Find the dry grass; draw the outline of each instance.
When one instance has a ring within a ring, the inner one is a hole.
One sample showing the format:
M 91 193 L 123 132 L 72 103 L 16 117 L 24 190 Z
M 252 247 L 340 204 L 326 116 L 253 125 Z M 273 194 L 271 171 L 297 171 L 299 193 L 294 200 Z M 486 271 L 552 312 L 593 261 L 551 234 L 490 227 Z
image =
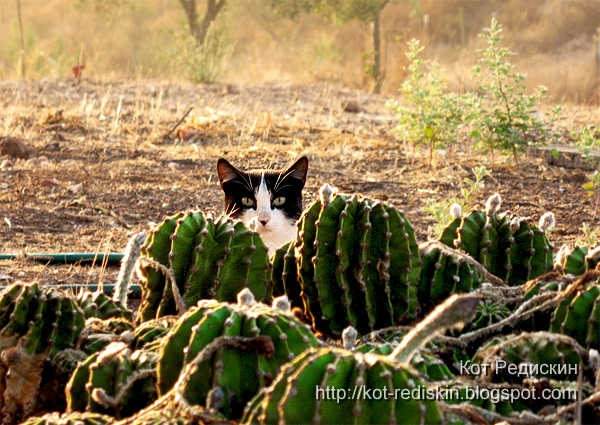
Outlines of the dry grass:
M 600 9 L 587 0 L 533 2 L 526 0 L 512 0 L 504 2 L 457 0 L 412 2 L 404 0 L 387 5 L 382 16 L 385 81 L 383 88 L 388 94 L 396 93 L 404 78 L 406 40 L 416 37 L 426 46 L 426 55 L 440 62 L 446 70 L 452 88 L 459 90 L 471 89 L 470 70 L 477 60 L 476 48 L 483 46 L 477 35 L 494 14 L 504 26 L 506 44 L 521 55 L 514 60 L 519 64 L 519 71 L 527 73 L 529 86 L 546 85 L 556 100 L 580 103 L 598 103 L 599 75 L 595 56 L 594 35 L 600 21 Z M 22 4 L 27 46 L 26 57 L 28 78 L 65 77 L 76 63 L 82 50 L 86 67 L 85 76 L 98 80 L 112 80 L 120 78 L 157 78 L 181 80 L 186 78 L 176 35 L 186 32 L 185 19 L 177 1 L 149 0 L 121 9 L 108 20 L 74 0 L 30 0 Z M 221 82 L 242 83 L 288 82 L 299 83 L 330 82 L 365 91 L 371 84 L 363 71 L 364 52 L 372 50 L 371 25 L 359 22 L 337 25 L 314 15 L 302 15 L 295 21 L 279 17 L 269 8 L 267 0 L 240 0 L 231 2 L 219 19 L 229 24 L 230 36 L 235 49 L 227 70 L 220 78 Z M 15 2 L 3 2 L 0 6 L 0 79 L 16 78 L 18 67 L 18 37 Z

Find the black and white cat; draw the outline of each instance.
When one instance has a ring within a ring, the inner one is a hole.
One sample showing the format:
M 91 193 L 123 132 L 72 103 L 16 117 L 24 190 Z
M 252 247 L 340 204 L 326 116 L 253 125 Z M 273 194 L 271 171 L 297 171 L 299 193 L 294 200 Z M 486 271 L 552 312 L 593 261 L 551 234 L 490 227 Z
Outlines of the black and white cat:
M 254 227 L 271 253 L 284 243 L 296 238 L 296 229 L 295 224 L 302 212 L 302 191 L 305 184 L 308 167 L 308 160 L 305 156 L 298 159 L 292 166 L 280 171 L 269 170 L 249 171 L 240 171 L 223 158 L 219 159 L 217 165 L 218 176 L 225 195 L 225 212 L 232 217 L 239 219 L 251 227 Z

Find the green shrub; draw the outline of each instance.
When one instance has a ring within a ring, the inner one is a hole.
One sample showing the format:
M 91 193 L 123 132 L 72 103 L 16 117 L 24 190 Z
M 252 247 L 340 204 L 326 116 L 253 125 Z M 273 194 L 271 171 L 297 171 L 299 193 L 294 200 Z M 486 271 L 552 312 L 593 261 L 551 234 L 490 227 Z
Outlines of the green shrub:
M 512 155 L 517 166 L 518 164 L 518 153 L 529 145 L 540 141 L 540 136 L 547 135 L 547 124 L 542 118 L 538 110 L 539 102 L 546 98 L 547 88 L 540 86 L 536 87 L 532 94 L 527 94 L 527 87 L 524 82 L 527 76 L 514 72 L 515 65 L 507 59 L 516 54 L 508 48 L 500 46 L 503 38 L 501 25 L 493 18 L 490 27 L 485 29 L 481 37 L 485 38 L 488 46 L 482 50 L 481 64 L 474 67 L 474 79 L 479 85 L 480 100 L 475 99 L 476 113 L 470 114 L 470 120 L 473 127 L 471 135 L 485 150 L 491 150 L 493 162 L 495 149 Z M 550 121 L 556 120 L 561 108 L 555 108 L 550 116 Z

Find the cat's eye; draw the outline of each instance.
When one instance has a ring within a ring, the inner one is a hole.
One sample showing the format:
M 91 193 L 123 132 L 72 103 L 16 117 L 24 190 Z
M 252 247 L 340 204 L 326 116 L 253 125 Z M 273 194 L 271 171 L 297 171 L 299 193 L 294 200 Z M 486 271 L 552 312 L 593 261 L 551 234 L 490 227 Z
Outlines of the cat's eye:
M 275 198 L 273 202 L 275 206 L 282 206 L 285 202 L 285 197 L 281 196 L 276 198 Z
M 254 205 L 254 201 L 251 198 L 247 197 L 243 197 L 242 200 L 242 204 L 247 207 L 252 207 Z

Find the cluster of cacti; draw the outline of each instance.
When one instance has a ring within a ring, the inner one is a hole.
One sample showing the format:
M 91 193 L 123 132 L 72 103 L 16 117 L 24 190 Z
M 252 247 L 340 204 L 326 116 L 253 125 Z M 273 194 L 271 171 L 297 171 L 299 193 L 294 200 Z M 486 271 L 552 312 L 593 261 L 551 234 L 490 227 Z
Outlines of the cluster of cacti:
M 317 345 L 317 340 L 307 326 L 285 311 L 255 302 L 252 292 L 245 290 L 240 292 L 238 304 L 221 303 L 213 300 L 203 300 L 185 314 L 165 337 L 159 351 L 158 372 L 158 394 L 163 395 L 172 389 L 186 368 L 190 369 L 187 378 L 181 383 L 180 390 L 190 404 L 210 407 L 214 410 L 232 418 L 239 417 L 246 402 L 275 377 L 280 366 L 310 347 Z M 228 345 L 228 340 L 234 340 L 239 337 L 257 339 L 256 343 L 245 350 Z M 266 351 L 265 342 L 272 347 Z
M 0 395 L 0 407 L 5 422 L 15 421 L 17 417 L 30 415 L 37 408 L 39 387 L 42 381 L 42 372 L 48 361 L 62 349 L 73 347 L 84 325 L 83 313 L 71 295 L 55 288 L 44 288 L 35 283 L 30 284 L 14 284 L 5 289 L 0 296 Z
M 497 194 L 490 197 L 487 202 L 485 211 L 473 211 L 468 215 L 462 218 L 460 208 L 450 209 L 455 219 L 444 229 L 440 240 L 448 246 L 462 250 L 471 256 L 484 266 L 488 271 L 510 285 L 518 285 L 535 278 L 551 270 L 553 265 L 552 247 L 545 233 L 546 230 L 554 225 L 554 216 L 550 213 L 545 214 L 540 220 L 539 227 L 530 220 L 513 215 L 498 213 L 501 200 Z
M 552 220 L 546 214 L 538 227 L 526 219 L 498 213 L 499 197 L 491 196 L 485 212 L 475 211 L 463 218 L 454 206 L 455 219 L 438 241 L 418 245 L 411 224 L 400 210 L 362 196 L 340 194 L 325 184 L 318 199 L 305 210 L 298 223 L 298 237 L 276 250 L 270 261 L 258 233 L 227 217 L 216 219 L 198 212 L 176 214 L 159 225 L 144 242 L 138 271 L 142 284 L 142 302 L 136 317 L 126 306 L 127 287 L 121 287 L 121 302 L 100 292 L 81 292 L 77 296 L 34 284 L 9 286 L 0 295 L 0 407 L 7 424 L 41 410 L 34 407 L 45 390 L 67 387 L 62 399 L 51 403 L 68 413 L 31 418 L 30 424 L 77 423 L 168 424 L 241 420 L 247 423 L 434 423 L 486 418 L 489 422 L 509 421 L 511 412 L 535 408 L 535 421 L 544 417 L 536 412 L 541 405 L 522 401 L 494 403 L 482 396 L 469 399 L 467 394 L 476 384 L 486 389 L 535 385 L 561 389 L 574 384 L 575 375 L 538 374 L 533 383 L 520 376 L 492 369 L 489 375 L 454 377 L 462 360 L 477 364 L 555 365 L 573 367 L 581 362 L 592 364 L 594 350 L 600 349 L 600 272 L 594 270 L 598 249 L 576 248 L 556 260 L 557 270 L 531 281 L 552 268 L 552 249 L 545 232 Z M 426 396 L 433 386 L 456 387 L 466 403 L 447 406 L 459 400 L 440 401 Z M 587 368 L 583 380 L 584 407 L 592 403 L 599 376 Z M 466 325 L 450 335 L 430 341 L 439 331 L 458 324 Z M 319 341 L 299 315 L 329 341 Z M 585 418 L 600 419 L 600 412 L 591 407 Z M 498 336 L 510 328 L 522 331 L 520 335 Z M 270 307 L 258 302 L 279 296 Z M 331 337 L 343 337 L 343 350 Z M 435 307 L 424 321 L 415 320 Z
M 248 403 L 242 419 L 242 423 L 261 424 L 304 423 L 316 424 L 328 423 L 441 423 L 443 418 L 435 397 L 423 382 L 421 376 L 409 363 L 418 351 L 438 333 L 464 322 L 474 315 L 479 296 L 462 296 L 454 295 L 437 307 L 405 336 L 388 356 L 349 350 L 355 345 L 358 332 L 352 327 L 346 328 L 342 334 L 344 348 L 332 347 L 310 348 L 283 367 L 272 385 Z
M 26 353 L 31 355 L 44 353 L 50 357 L 60 350 L 65 348 L 72 347 L 84 326 L 84 315 L 71 295 L 56 288 L 42 288 L 37 283 L 27 284 L 14 284 L 4 290 L 0 297 L 0 350 L 18 345 Z
M 411 224 L 401 211 L 381 202 L 354 195 L 339 194 L 327 184 L 320 189 L 320 198 L 305 210 L 298 223 L 298 235 L 293 258 L 289 246 L 283 260 L 277 259 L 276 269 L 278 275 L 286 274 L 280 282 L 294 300 L 295 294 L 301 294 L 305 316 L 310 317 L 314 329 L 326 335 L 339 336 L 344 328 L 351 325 L 363 334 L 375 329 L 393 325 L 416 317 L 417 303 L 416 295 L 420 269 L 420 260 L 417 242 Z
M 216 299 L 220 301 L 234 301 L 238 292 L 244 288 L 249 288 L 258 299 L 268 301 L 271 296 L 271 286 L 269 278 L 270 264 L 265 246 L 256 232 L 248 228 L 242 223 L 225 216 L 215 219 L 210 215 L 205 215 L 201 212 L 180 213 L 168 218 L 150 234 L 141 249 L 142 260 L 138 272 L 141 281 L 143 300 L 138 316 L 139 322 L 171 314 L 182 313 L 182 309 L 192 306 L 200 299 Z M 185 305 L 177 307 L 182 301 Z
M 106 414 L 119 418 L 129 416 L 152 403 L 156 398 L 156 369 L 157 357 L 156 353 L 144 350 L 137 350 L 132 352 L 128 345 L 122 342 L 112 342 L 103 351 L 91 355 L 75 369 L 66 388 L 67 404 L 67 412 L 80 411 L 88 411 Z

